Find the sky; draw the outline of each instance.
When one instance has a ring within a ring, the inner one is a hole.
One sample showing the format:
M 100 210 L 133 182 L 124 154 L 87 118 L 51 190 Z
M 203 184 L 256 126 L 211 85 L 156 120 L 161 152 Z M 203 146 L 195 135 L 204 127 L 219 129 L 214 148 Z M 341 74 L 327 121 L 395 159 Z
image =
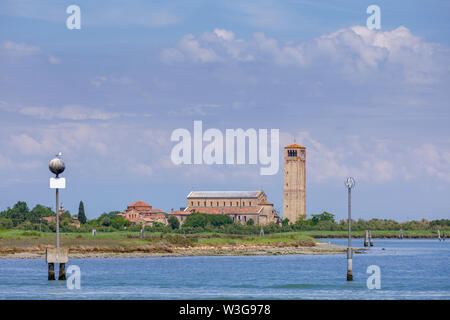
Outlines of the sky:
M 201 120 L 205 129 L 280 129 L 280 158 L 283 146 L 295 142 L 307 147 L 307 216 L 327 211 L 342 219 L 347 215 L 347 196 L 344 181 L 350 175 L 356 180 L 353 196 L 353 217 L 404 220 L 450 218 L 450 75 L 449 1 L 265 1 L 109 1 L 63 0 L 35 1 L 3 0 L 0 6 L 0 211 L 25 200 L 30 207 L 40 203 L 54 208 L 54 191 L 49 188 L 48 162 L 61 150 L 66 167 L 67 188 L 59 193 L 65 208 L 76 214 L 81 199 L 89 219 L 106 212 L 125 209 L 128 204 L 141 200 L 167 212 L 186 206 L 186 196 L 192 190 L 264 190 L 277 210 L 282 212 L 283 180 L 282 158 L 276 175 L 260 175 L 260 165 L 175 165 L 169 156 L 175 144 L 170 138 L 174 129 L 183 128 L 193 132 L 194 121 Z M 368 5 L 377 4 L 381 11 L 381 30 L 369 30 L 366 25 Z M 81 29 L 68 30 L 66 8 L 74 4 L 81 8 Z

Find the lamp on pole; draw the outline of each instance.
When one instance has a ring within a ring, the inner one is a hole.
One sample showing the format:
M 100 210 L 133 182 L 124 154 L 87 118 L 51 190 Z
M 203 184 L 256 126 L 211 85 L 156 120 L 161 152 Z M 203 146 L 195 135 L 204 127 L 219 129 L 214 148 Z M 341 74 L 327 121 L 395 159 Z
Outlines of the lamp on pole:
M 59 188 L 65 189 L 65 178 L 59 178 L 59 174 L 63 173 L 65 169 L 65 164 L 61 158 L 63 153 L 59 152 L 54 159 L 51 160 L 49 164 L 49 170 L 57 176 L 50 179 L 50 187 L 56 190 L 56 204 L 55 208 L 56 218 L 56 248 L 60 248 L 59 233 Z
M 345 184 L 348 190 L 348 238 L 347 259 L 347 281 L 352 281 L 353 279 L 352 266 L 352 259 L 351 238 L 351 189 L 354 187 L 355 183 L 354 178 L 350 177 L 346 180 Z

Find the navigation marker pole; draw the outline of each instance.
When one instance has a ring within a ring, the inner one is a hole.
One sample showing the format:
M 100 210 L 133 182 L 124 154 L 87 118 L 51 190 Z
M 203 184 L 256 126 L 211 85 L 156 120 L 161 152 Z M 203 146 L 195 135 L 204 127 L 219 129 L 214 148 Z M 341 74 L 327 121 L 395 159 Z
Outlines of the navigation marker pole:
M 65 265 L 68 261 L 68 250 L 60 248 L 59 225 L 59 215 L 60 211 L 59 204 L 59 189 L 65 189 L 65 178 L 60 178 L 59 176 L 65 169 L 65 165 L 61 158 L 62 154 L 61 152 L 56 155 L 56 157 L 50 161 L 49 166 L 50 171 L 57 176 L 54 178 L 50 178 L 50 189 L 56 189 L 56 205 L 55 209 L 56 219 L 56 249 L 46 249 L 46 261 L 48 264 L 48 280 L 55 280 L 55 275 L 54 264 L 59 262 L 59 275 L 58 280 L 66 280 Z
M 352 259 L 351 238 L 351 189 L 354 187 L 355 183 L 354 179 L 352 177 L 348 177 L 345 184 L 347 186 L 348 190 L 348 238 L 347 259 L 347 281 L 352 281 L 353 279 L 352 266 Z

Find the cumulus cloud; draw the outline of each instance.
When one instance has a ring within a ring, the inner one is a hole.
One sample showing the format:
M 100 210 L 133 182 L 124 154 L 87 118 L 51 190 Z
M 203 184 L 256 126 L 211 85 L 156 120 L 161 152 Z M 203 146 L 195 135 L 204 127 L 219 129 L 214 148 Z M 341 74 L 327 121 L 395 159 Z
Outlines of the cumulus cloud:
M 404 81 L 414 83 L 433 83 L 436 77 L 449 73 L 447 69 L 441 67 L 449 64 L 448 49 L 437 44 L 427 42 L 411 33 L 409 29 L 402 26 L 390 31 L 378 31 L 359 26 L 354 26 L 323 35 L 315 39 L 296 43 L 292 41 L 281 42 L 260 32 L 254 34 L 253 39 L 248 40 L 236 39 L 233 31 L 217 28 L 212 32 L 206 32 L 198 37 L 190 34 L 183 37 L 175 48 L 168 48 L 162 51 L 161 58 L 164 62 L 174 63 L 182 61 L 190 61 L 202 63 L 227 63 L 235 61 L 255 61 L 282 66 L 294 66 L 302 69 L 327 67 L 332 72 L 337 72 L 350 77 L 372 77 L 375 72 L 388 72 L 389 76 L 401 74 Z
M 6 179 L 11 169 L 23 169 L 19 172 L 16 171 L 15 178 L 22 178 L 30 174 L 36 174 L 36 167 L 47 172 L 45 167 L 50 157 L 58 151 L 62 151 L 72 173 L 78 175 L 109 179 L 113 176 L 125 176 L 129 179 L 145 179 L 149 176 L 164 176 L 168 173 L 160 169 L 167 166 L 162 163 L 165 156 L 170 155 L 170 136 L 169 132 L 132 125 L 120 124 L 67 122 L 54 125 L 45 125 L 33 127 L 15 128 L 13 133 L 3 134 L 0 137 L 0 170 Z
M 342 180 L 349 176 L 353 176 L 358 179 L 371 182 L 382 183 L 401 179 L 407 181 L 417 179 L 430 178 L 445 182 L 450 182 L 450 145 L 443 149 L 431 144 L 424 144 L 417 146 L 408 146 L 395 141 L 375 139 L 377 138 L 364 139 L 358 136 L 343 137 L 339 143 L 331 143 L 326 144 L 314 138 L 307 132 L 301 132 L 295 136 L 297 142 L 307 147 L 309 177 L 316 182 L 326 181 L 332 179 L 338 179 Z M 281 138 L 282 145 L 292 143 L 294 136 L 285 133 Z

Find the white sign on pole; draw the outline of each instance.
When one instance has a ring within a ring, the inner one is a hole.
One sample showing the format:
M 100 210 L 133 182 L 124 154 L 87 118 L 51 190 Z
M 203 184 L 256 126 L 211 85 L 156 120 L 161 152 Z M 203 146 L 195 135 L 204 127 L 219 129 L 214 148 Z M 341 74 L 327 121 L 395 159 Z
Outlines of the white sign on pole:
M 50 188 L 53 189 L 65 189 L 66 187 L 66 182 L 65 178 L 50 178 Z

